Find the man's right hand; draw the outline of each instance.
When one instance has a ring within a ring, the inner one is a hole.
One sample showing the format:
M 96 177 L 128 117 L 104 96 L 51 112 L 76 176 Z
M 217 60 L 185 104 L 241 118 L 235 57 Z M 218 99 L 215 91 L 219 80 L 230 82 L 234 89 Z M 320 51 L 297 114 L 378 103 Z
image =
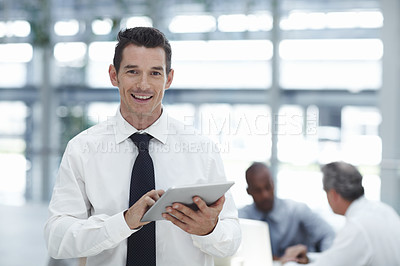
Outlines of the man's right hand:
M 140 221 L 145 213 L 165 192 L 164 190 L 151 190 L 145 194 L 133 205 L 124 213 L 124 217 L 126 221 L 126 222 L 131 229 L 135 229 L 147 224 L 151 222 L 142 222 Z

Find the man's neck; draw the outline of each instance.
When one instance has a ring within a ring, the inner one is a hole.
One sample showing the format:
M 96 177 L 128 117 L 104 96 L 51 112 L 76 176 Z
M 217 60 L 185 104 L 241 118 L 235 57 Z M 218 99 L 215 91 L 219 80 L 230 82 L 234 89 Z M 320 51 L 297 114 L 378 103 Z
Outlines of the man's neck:
M 160 116 L 156 117 L 143 115 L 130 115 L 132 116 L 128 116 L 124 117 L 125 120 L 135 128 L 138 130 L 143 130 L 151 126 L 159 117 Z
M 122 117 L 131 125 L 138 130 L 143 130 L 149 127 L 153 124 L 158 120 L 162 113 L 162 110 L 161 112 L 158 116 L 142 114 L 131 114 L 133 113 L 125 114 L 121 113 Z

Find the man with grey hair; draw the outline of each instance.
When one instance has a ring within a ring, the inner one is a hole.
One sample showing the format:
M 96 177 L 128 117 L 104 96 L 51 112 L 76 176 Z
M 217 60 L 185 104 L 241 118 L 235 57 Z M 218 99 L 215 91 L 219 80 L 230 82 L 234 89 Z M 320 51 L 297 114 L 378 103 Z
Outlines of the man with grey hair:
M 346 222 L 344 226 L 338 233 L 331 248 L 325 251 L 310 265 L 319 266 L 340 266 L 349 265 L 353 266 L 400 265 L 400 255 L 399 251 L 400 243 L 400 218 L 396 212 L 389 206 L 381 202 L 376 202 L 368 200 L 364 197 L 364 189 L 362 185 L 362 176 L 358 170 L 353 165 L 343 162 L 334 162 L 326 165 L 321 168 L 323 175 L 323 186 L 326 193 L 328 201 L 334 213 L 346 216 Z M 306 256 L 307 250 L 304 246 L 298 246 L 288 251 L 286 258 L 289 261 L 298 261 L 298 257 L 300 258 Z

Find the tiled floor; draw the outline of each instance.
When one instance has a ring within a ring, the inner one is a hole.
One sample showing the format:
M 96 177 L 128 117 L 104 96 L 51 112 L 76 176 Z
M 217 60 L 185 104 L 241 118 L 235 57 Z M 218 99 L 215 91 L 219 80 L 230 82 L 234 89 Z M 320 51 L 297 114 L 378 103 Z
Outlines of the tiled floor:
M 44 266 L 48 265 L 48 258 L 43 235 L 43 227 L 47 217 L 47 205 L 41 204 L 28 204 L 21 206 L 14 206 L 0 205 L 0 266 Z
M 27 204 L 23 206 L 12 206 L 0 205 L 0 266 L 19 266 L 23 265 L 30 266 L 43 266 L 47 265 L 48 258 L 43 235 L 43 227 L 47 217 L 47 206 L 39 204 Z

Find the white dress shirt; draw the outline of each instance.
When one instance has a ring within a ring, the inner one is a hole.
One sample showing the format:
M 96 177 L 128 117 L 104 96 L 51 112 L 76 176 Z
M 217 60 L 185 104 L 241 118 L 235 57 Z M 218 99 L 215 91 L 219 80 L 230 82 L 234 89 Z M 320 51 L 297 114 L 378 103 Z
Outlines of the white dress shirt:
M 50 256 L 57 258 L 87 257 L 86 266 L 99 266 L 103 265 L 122 266 L 126 265 L 127 239 L 136 230 L 131 230 L 126 223 L 123 213 L 129 206 L 129 192 L 132 167 L 138 152 L 136 147 L 128 137 L 138 131 L 124 120 L 118 110 L 116 116 L 81 133 L 69 142 L 62 159 L 49 208 L 50 216 L 45 227 L 45 235 Z M 149 151 L 154 163 L 155 181 L 156 189 L 167 189 L 172 186 L 226 181 L 223 165 L 216 145 L 206 138 L 191 130 L 186 129 L 184 125 L 168 116 L 164 109 L 160 118 L 145 131 L 154 137 L 150 142 Z M 190 235 L 167 220 L 156 222 L 156 257 L 157 265 L 164 266 L 194 265 L 205 266 L 214 265 L 212 256 L 230 256 L 236 251 L 240 243 L 241 237 L 236 208 L 230 193 L 228 191 L 223 209 L 220 214 L 218 223 L 213 232 L 205 236 Z
M 344 226 L 338 233 L 331 248 L 319 255 L 314 263 L 308 264 L 311 266 L 396 266 L 400 265 L 400 219 L 397 213 L 389 206 L 381 202 L 375 202 L 367 200 L 364 196 L 352 202 L 345 214 L 346 218 L 346 222 Z

